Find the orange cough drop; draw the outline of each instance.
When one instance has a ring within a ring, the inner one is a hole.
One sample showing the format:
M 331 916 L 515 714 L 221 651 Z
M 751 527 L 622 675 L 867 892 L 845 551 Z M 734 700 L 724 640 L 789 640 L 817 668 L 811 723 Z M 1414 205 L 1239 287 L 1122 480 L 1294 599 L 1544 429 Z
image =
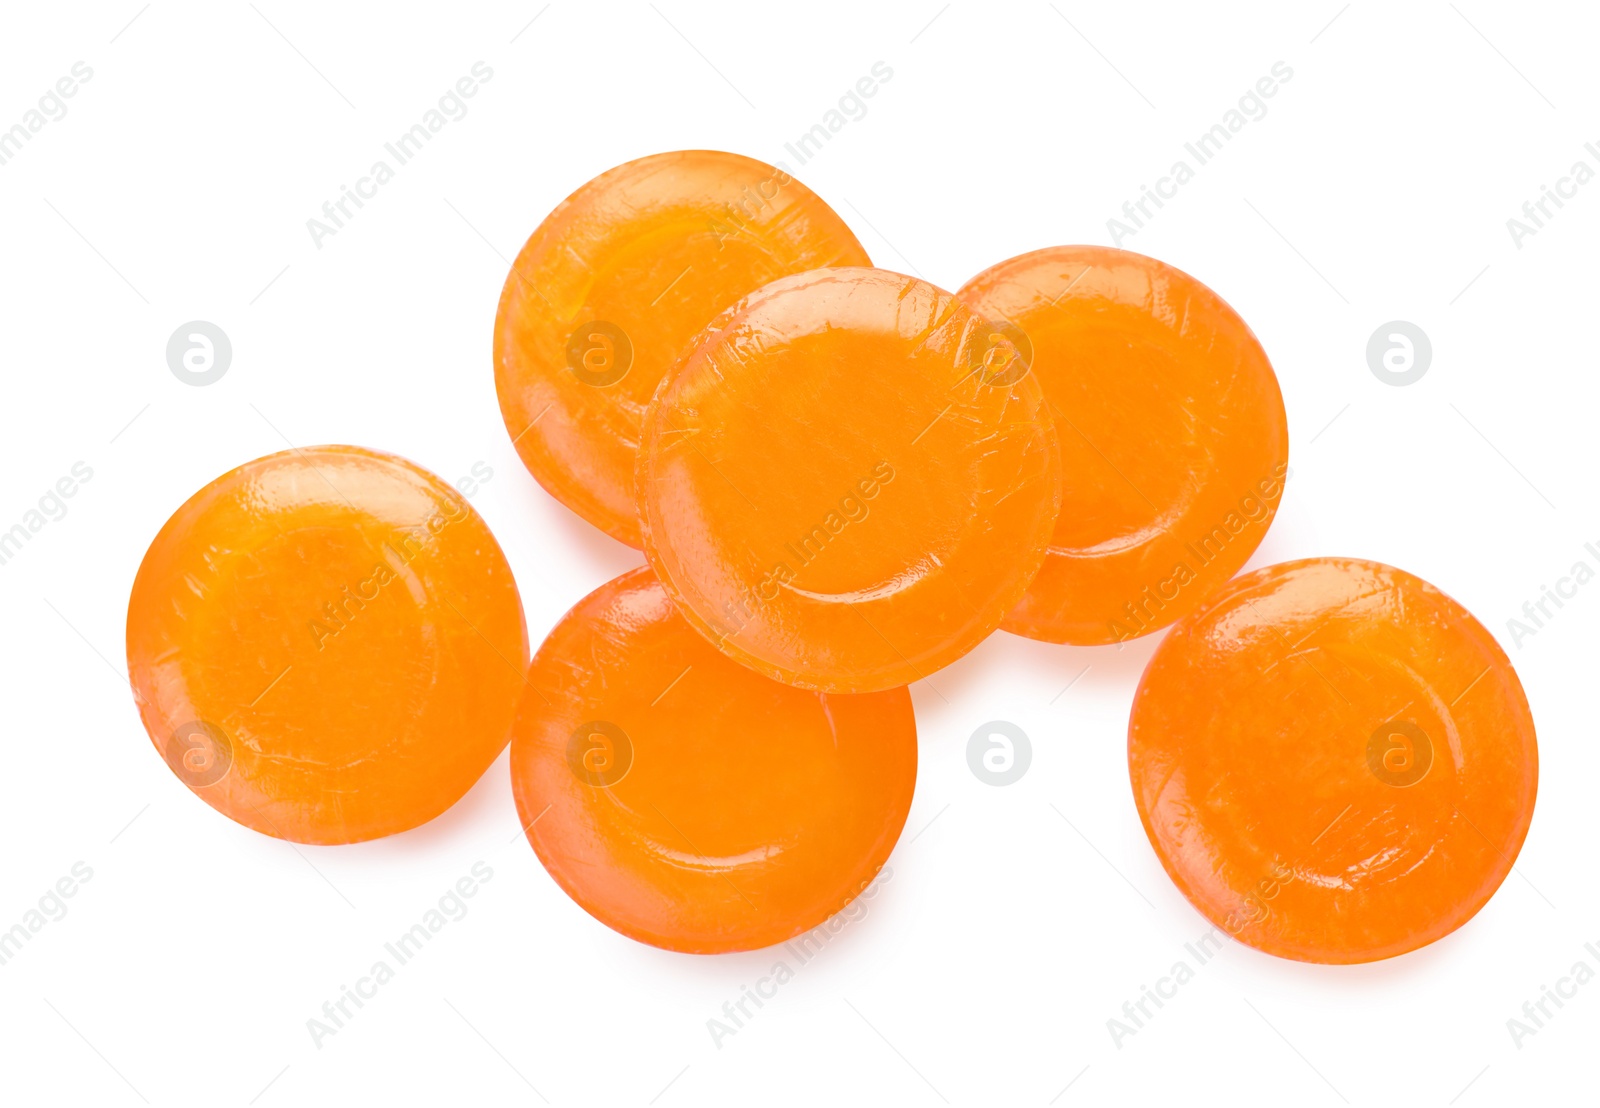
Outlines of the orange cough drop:
M 1217 295 L 1193 277 L 1154 259 L 1112 248 L 1073 246 L 1044 249 L 1002 262 L 967 282 L 958 295 L 1021 347 L 1051 406 L 1062 443 L 1062 507 L 1043 567 L 1003 625 L 1006 630 L 1050 642 L 1095 645 L 1125 640 L 1161 628 L 1193 610 L 1240 569 L 1262 540 L 1281 499 L 1289 456 L 1286 417 L 1276 377 L 1259 342 L 1241 318 Z
M 210 805 L 240 823 L 272 836 L 302 843 L 331 844 L 369 840 L 418 826 L 445 811 L 471 787 L 507 743 L 528 650 L 520 600 L 508 564 L 482 519 L 452 487 L 405 459 L 353 447 L 327 446 L 268 455 L 225 474 L 192 496 L 165 524 L 145 554 L 128 603 L 127 650 L 130 678 L 148 734 L 175 774 Z
M 655 397 L 645 423 L 638 482 L 648 558 L 690 622 L 729 655 L 779 681 L 834 692 L 866 692 L 907 684 L 966 654 L 1001 623 L 1040 565 L 1055 520 L 1061 485 L 1057 442 L 1040 389 L 1005 339 L 989 342 L 990 325 L 949 294 L 919 280 L 876 269 L 837 268 L 781 279 L 753 294 L 713 324 Z
M 504 422 L 525 465 L 545 489 L 583 518 L 630 546 L 642 545 L 632 483 L 640 425 L 652 393 L 692 338 L 718 313 L 754 289 L 784 275 L 826 266 L 871 264 L 845 223 L 816 195 L 779 168 L 734 154 L 701 150 L 658 154 L 615 167 L 581 187 L 552 212 L 526 242 L 507 279 L 496 319 L 494 345 L 496 385 Z
M 878 874 L 901 832 L 911 801 L 918 760 L 910 695 L 904 688 L 862 696 L 810 693 L 772 681 L 722 656 L 686 623 L 647 568 L 614 579 L 583 600 L 555 627 L 533 660 L 512 743 L 512 774 L 517 807 L 530 842 L 552 877 L 588 913 L 626 936 L 674 951 L 712 953 L 768 947 L 818 926 L 861 894 Z
M 1129 765 L 1135 799 L 1149 837 L 1170 877 L 1201 913 L 1239 941 L 1280 957 L 1320 963 L 1359 963 L 1400 955 L 1439 939 L 1471 919 L 1508 875 L 1529 828 L 1538 780 L 1535 729 L 1520 683 L 1503 651 L 1479 622 L 1448 596 L 1411 574 L 1375 562 L 1314 559 L 1276 565 L 1242 576 L 1173 628 L 1153 657 L 1137 692 L 1129 728 Z

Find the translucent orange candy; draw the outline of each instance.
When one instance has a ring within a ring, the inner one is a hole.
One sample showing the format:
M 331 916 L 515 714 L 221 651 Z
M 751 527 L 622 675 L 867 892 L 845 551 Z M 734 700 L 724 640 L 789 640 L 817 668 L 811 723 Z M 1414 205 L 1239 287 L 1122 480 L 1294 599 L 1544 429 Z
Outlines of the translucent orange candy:
M 145 728 L 172 771 L 202 799 L 241 824 L 282 839 L 321 845 L 369 840 L 421 825 L 457 802 L 505 747 L 529 655 L 521 604 L 508 564 L 484 522 L 456 490 L 405 459 L 355 447 L 327 446 L 268 455 L 229 472 L 204 487 L 175 512 L 150 545 L 132 588 L 126 625 L 129 674 Z
M 1048 557 L 1020 603 L 1001 625 L 1011 632 L 1051 642 L 1090 645 L 1122 641 L 1164 627 L 1194 609 L 1241 568 L 1260 543 L 1278 507 L 1287 473 L 1288 439 L 1282 395 L 1267 357 L 1249 327 L 1221 298 L 1194 278 L 1155 259 L 1103 246 L 1052 247 L 1009 259 L 972 278 L 957 294 L 1018 345 L 1048 399 L 1061 439 L 1062 503 Z
M 582 517 L 628 545 L 641 546 L 633 483 L 640 424 L 654 390 L 696 334 L 724 309 L 751 291 L 781 276 L 832 265 L 869 265 L 869 258 L 847 226 L 821 199 L 780 169 L 736 154 L 699 150 L 659 154 L 620 165 L 583 185 L 552 212 L 528 239 L 506 280 L 496 319 L 494 345 L 496 385 L 503 418 L 525 465 L 545 489 Z
M 964 655 L 998 626 L 1038 569 L 1055 522 L 1061 484 L 1057 439 L 1040 390 L 1007 341 L 989 341 L 990 326 L 948 293 L 919 280 L 875 269 L 834 268 L 777 280 L 720 316 L 662 386 L 647 414 L 637 481 L 648 559 L 690 622 L 729 655 L 778 681 L 833 692 L 866 692 L 907 684 Z
M 1275 565 L 1240 577 L 1175 626 L 1155 652 L 1136 694 L 1129 727 L 1129 765 L 1135 799 L 1152 845 L 1179 890 L 1220 930 L 1267 953 L 1312 963 L 1360 963 L 1401 955 L 1443 937 L 1473 917 L 1506 878 L 1530 827 L 1539 769 L 1534 725 L 1518 678 L 1496 641 L 1464 608 L 1422 579 L 1377 562 L 1313 559 Z
M 755 949 L 789 940 L 845 908 L 878 874 L 900 834 L 911 802 L 917 766 L 916 733 L 909 693 L 904 689 L 855 696 L 807 692 L 769 680 L 721 655 L 686 623 L 647 568 L 614 579 L 584 599 L 555 627 L 533 660 L 512 743 L 512 775 L 517 806 L 529 840 L 552 877 L 588 913 L 626 936 L 670 950 L 707 953 Z

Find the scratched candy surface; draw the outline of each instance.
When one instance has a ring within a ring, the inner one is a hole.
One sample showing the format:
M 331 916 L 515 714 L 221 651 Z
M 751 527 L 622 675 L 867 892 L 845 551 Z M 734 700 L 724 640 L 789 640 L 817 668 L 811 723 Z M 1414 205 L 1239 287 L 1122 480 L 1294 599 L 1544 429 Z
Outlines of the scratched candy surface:
M 906 689 L 859 695 L 818 694 L 777 683 L 723 656 L 685 622 L 647 567 L 612 580 L 578 603 L 553 630 L 533 660 L 512 743 L 512 778 L 519 814 L 535 852 L 558 884 L 586 911 L 624 935 L 667 949 L 700 953 L 746 950 L 780 943 L 821 925 L 869 887 L 898 839 L 911 802 L 917 764 L 916 729 Z
M 828 691 L 871 691 L 907 684 L 964 655 L 998 626 L 1040 566 L 1056 515 L 1061 488 L 1057 438 L 1037 383 L 1017 363 L 1016 350 L 952 295 L 919 280 L 879 269 L 838 268 L 785 278 L 765 286 L 712 324 L 655 397 L 645 421 L 637 486 L 649 560 L 689 621 L 728 654 L 774 679 Z
M 1435 587 L 1409 573 L 1373 562 L 1325 558 L 1284 563 L 1243 575 L 1174 627 L 1157 650 L 1136 694 L 1129 730 L 1129 766 L 1135 799 L 1151 843 L 1178 889 L 1213 923 L 1240 941 L 1280 957 L 1320 963 L 1362 963 L 1405 953 L 1449 934 L 1477 913 L 1507 876 L 1529 829 L 1537 785 L 1536 735 L 1523 690 L 1503 650 L 1471 614 Z
M 364 841 L 412 828 L 435 817 L 461 798 L 505 747 L 528 652 L 521 602 L 507 562 L 482 519 L 454 489 L 420 467 L 395 456 L 349 446 L 324 446 L 269 455 L 226 473 L 193 495 L 169 519 L 146 552 L 131 592 L 127 621 L 128 672 L 146 730 L 174 773 L 200 797 L 236 822 L 293 842 L 328 844 Z
M 1002 627 L 1044 641 L 1090 645 L 1123 641 L 1162 628 L 1195 608 L 1242 567 L 1261 542 L 1279 505 L 1287 475 L 1288 439 L 1284 406 L 1273 369 L 1249 326 L 1220 297 L 1188 274 L 1148 257 L 1103 246 L 1066 246 L 1043 249 L 999 263 L 970 280 L 957 294 L 1020 346 L 1047 398 L 1062 440 L 1062 507 L 1044 566 Z
M 634 465 L 642 415 L 657 385 L 689 342 L 714 316 L 744 295 L 778 277 L 830 265 L 870 265 L 867 255 L 843 221 L 816 195 L 782 170 L 747 157 L 716 151 L 690 150 L 648 156 L 611 169 L 576 190 L 539 225 L 517 257 L 504 285 L 494 330 L 495 378 L 502 416 L 522 461 L 543 487 L 583 518 L 629 545 L 641 545 L 633 485 Z

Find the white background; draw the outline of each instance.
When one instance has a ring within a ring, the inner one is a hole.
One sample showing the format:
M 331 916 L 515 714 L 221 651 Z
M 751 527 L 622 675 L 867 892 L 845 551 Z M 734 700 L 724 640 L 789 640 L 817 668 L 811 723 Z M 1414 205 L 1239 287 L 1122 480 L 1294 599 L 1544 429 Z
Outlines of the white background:
M 1519 249 L 1505 223 L 1600 140 L 1592 9 L 1484 3 L 1237 5 L 998 4 L 638 6 L 524 3 L 418 7 L 120 1 L 101 5 L 8 5 L 0 23 L 0 128 L 18 121 L 80 59 L 94 76 L 0 172 L 0 268 L 5 384 L 0 531 L 81 460 L 94 476 L 0 573 L 7 728 L 0 784 L 0 930 L 18 921 L 79 860 L 94 876 L 0 973 L 0 1100 L 14 1104 L 305 1105 L 345 1103 L 760 1104 L 1494 1104 L 1591 1099 L 1600 984 L 1590 983 L 1519 1049 L 1506 1023 L 1600 941 L 1593 796 L 1599 760 L 1592 714 L 1600 585 L 1588 585 L 1534 636 L 1514 645 L 1506 622 L 1600 540 L 1594 493 L 1595 252 L 1600 182 L 1590 183 Z M 1280 60 L 1295 74 L 1253 121 L 1125 246 L 1175 263 L 1218 289 L 1254 327 L 1277 368 L 1289 410 L 1293 470 L 1280 515 L 1252 565 L 1317 554 L 1380 558 L 1426 577 L 1465 603 L 1501 638 L 1521 674 L 1541 732 L 1542 790 L 1518 871 L 1468 927 L 1430 948 L 1383 964 L 1342 968 L 1292 964 L 1231 945 L 1120 1048 L 1106 1024 L 1209 928 L 1166 880 L 1136 818 L 1124 766 L 1126 711 L 1152 640 L 1120 650 L 1059 648 L 1001 635 L 914 690 L 923 753 L 917 796 L 881 895 L 737 1034 L 715 1045 L 706 1022 L 771 968 L 774 951 L 704 959 L 656 951 L 612 934 L 563 897 L 519 835 L 503 757 L 460 805 L 426 828 L 370 845 L 299 849 L 233 825 L 186 791 L 150 748 L 126 686 L 122 642 L 127 593 L 144 548 L 172 509 L 226 468 L 291 444 L 348 442 L 397 451 L 453 480 L 485 461 L 494 475 L 474 498 L 513 561 L 534 643 L 581 595 L 642 559 L 561 510 L 518 465 L 494 402 L 489 336 L 507 261 L 553 204 L 600 170 L 649 152 L 707 146 L 785 161 L 848 220 L 876 261 L 952 288 L 994 261 L 1051 243 L 1111 243 L 1106 223 Z M 305 224 L 481 59 L 495 74 L 455 121 L 320 250 Z M 314 1046 L 306 1025 L 479 860 L 495 875 L 454 921 L 337 1035 Z M 209 388 L 181 384 L 164 362 L 168 335 L 193 319 L 216 322 L 233 341 L 232 368 Z M 967 737 L 994 718 L 1025 728 L 1035 760 L 1019 783 L 996 789 L 967 769 Z M 1399 318 L 1432 337 L 1432 368 L 1408 388 L 1380 383 L 1365 363 L 1369 335 Z M 894 76 L 807 166 L 783 152 L 880 60 Z

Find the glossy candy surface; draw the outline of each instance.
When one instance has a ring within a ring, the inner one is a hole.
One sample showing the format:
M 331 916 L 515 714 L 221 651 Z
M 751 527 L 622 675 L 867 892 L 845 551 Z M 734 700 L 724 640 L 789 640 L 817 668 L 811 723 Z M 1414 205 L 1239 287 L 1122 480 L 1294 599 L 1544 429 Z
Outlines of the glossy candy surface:
M 647 415 L 637 483 L 648 558 L 690 622 L 728 654 L 777 680 L 830 691 L 863 692 L 907 684 L 962 656 L 998 626 L 1038 568 L 1054 524 L 1061 485 L 1056 437 L 1037 384 L 1018 366 L 1010 343 L 987 341 L 991 328 L 951 295 L 919 280 L 875 269 L 838 268 L 782 279 L 758 291 L 714 323 L 658 393 Z
M 484 522 L 457 491 L 405 459 L 354 447 L 326 446 L 268 455 L 222 475 L 182 504 L 153 540 L 136 577 L 128 609 L 127 652 L 130 679 L 145 727 L 173 772 L 209 804 L 239 823 L 292 842 L 331 844 L 370 840 L 423 824 L 458 801 L 506 746 L 528 654 L 521 604 L 508 564 Z
M 1533 721 L 1520 683 L 1504 653 L 1478 620 L 1442 592 L 1411 574 L 1371 561 L 1312 559 L 1271 566 L 1235 579 L 1202 609 L 1178 623 L 1155 652 L 1136 695 L 1129 728 L 1129 763 L 1134 796 L 1149 837 L 1170 877 L 1203 915 L 1239 941 L 1280 957 L 1320 963 L 1364 963 L 1401 954 L 1441 938 L 1473 917 L 1507 876 L 1529 828 L 1537 787 L 1537 752 Z
M 1065 245 L 1009 259 L 976 276 L 957 294 L 1020 346 L 1048 400 L 1062 441 L 1062 506 L 1045 563 L 1003 628 L 1044 641 L 1090 645 L 1126 640 L 1163 627 L 1195 608 L 1240 569 L 1262 540 L 1281 499 L 1288 460 L 1287 420 L 1276 377 L 1259 343 L 1243 320 L 1210 289 L 1185 273 L 1149 257 L 1104 247 Z
M 553 630 L 533 660 L 512 743 L 513 785 L 520 817 L 535 850 L 554 879 L 588 913 L 624 935 L 670 950 L 707 953 L 752 949 L 786 941 L 844 909 L 878 874 L 901 832 L 912 797 L 918 759 L 910 694 L 904 688 L 864 695 L 830 695 L 804 691 L 769 680 L 720 654 L 685 622 L 648 568 L 615 578 L 580 602 Z
M 774 278 L 830 265 L 869 265 L 868 256 L 843 221 L 820 198 L 780 169 L 742 156 L 700 149 L 655 155 L 620 165 L 585 184 L 558 206 L 531 235 L 507 277 L 496 320 L 494 342 L 496 385 L 504 422 L 526 467 L 551 494 L 587 520 L 626 544 L 641 546 L 633 483 L 640 423 L 652 393 L 692 338 L 723 309 Z

